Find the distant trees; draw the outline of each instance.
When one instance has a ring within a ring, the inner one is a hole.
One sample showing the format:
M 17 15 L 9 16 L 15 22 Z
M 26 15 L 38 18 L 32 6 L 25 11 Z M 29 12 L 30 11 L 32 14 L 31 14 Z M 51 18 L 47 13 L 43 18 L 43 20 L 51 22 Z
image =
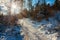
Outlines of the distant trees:
M 58 0 L 56 0 L 54 5 L 55 5 L 58 10 L 60 10 L 60 1 Z
M 37 3 L 35 8 L 33 8 L 30 15 L 33 20 L 41 21 L 44 17 L 45 18 L 48 20 L 49 15 L 50 15 L 47 9 L 49 9 L 47 8 L 51 6 L 47 6 L 45 2 L 45 0 L 43 0 L 43 4 L 40 5 L 40 0 L 37 2 L 39 3 Z
M 0 23 L 3 23 L 3 15 L 4 14 L 0 15 Z
M 43 4 L 40 5 L 40 1 L 39 0 L 35 7 L 33 7 L 31 13 L 30 11 L 30 15 L 31 19 L 39 21 L 43 19 L 44 17 L 47 21 L 49 19 L 47 18 L 54 16 L 55 14 L 54 15 L 55 8 L 52 7 L 55 5 L 51 6 L 50 5 L 49 3 L 47 6 L 45 0 L 43 0 Z M 59 7 L 59 6 L 58 5 L 58 7 Z
M 28 5 L 30 12 L 32 8 L 32 0 L 28 0 L 28 4 L 27 7 Z

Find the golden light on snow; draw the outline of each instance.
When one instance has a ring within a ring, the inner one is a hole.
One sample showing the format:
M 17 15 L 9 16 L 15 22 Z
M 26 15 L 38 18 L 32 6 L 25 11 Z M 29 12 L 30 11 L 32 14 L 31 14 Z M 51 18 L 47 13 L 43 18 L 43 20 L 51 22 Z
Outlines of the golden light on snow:
M 14 9 L 18 7 L 14 4 L 16 3 L 12 3 L 12 8 Z
M 19 3 L 19 1 L 7 0 L 1 0 L 0 2 L 0 6 L 3 6 L 2 11 L 3 14 L 6 15 L 7 15 L 8 12 L 8 15 L 10 10 L 10 15 L 15 15 L 20 13 L 22 8 L 21 7 L 21 3 Z M 5 11 L 4 12 L 4 10 L 5 10 Z
M 9 2 L 12 0 L 0 0 L 0 3 L 4 3 Z
M 11 6 L 11 15 L 19 14 L 20 10 L 21 12 L 21 7 L 19 6 L 17 6 L 19 5 L 13 2 Z

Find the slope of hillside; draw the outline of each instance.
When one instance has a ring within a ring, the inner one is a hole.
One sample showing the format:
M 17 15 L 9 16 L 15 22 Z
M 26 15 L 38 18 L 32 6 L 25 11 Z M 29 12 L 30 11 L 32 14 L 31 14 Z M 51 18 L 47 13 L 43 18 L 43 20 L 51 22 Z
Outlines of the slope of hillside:
M 22 27 L 22 33 L 24 36 L 24 40 L 58 40 L 58 37 L 56 36 L 59 36 L 59 29 L 58 31 L 59 26 L 60 26 L 58 21 L 56 21 L 58 20 L 54 18 L 56 17 L 49 18 L 49 21 L 48 21 L 44 19 L 40 22 L 38 22 L 31 20 L 27 18 L 21 19 L 18 21 L 18 25 L 19 23 Z M 59 39 L 60 39 L 60 38 L 59 37 Z

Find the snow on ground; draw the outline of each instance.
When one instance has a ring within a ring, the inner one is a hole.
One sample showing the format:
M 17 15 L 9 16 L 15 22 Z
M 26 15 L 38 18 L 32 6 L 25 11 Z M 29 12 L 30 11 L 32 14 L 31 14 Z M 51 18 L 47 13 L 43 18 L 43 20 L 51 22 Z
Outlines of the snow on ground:
M 27 39 L 27 40 L 59 40 L 60 39 L 60 37 L 59 37 L 58 33 L 59 34 L 56 30 L 54 30 L 54 28 L 59 26 L 59 21 L 57 21 L 56 17 L 51 17 L 51 18 L 49 18 L 49 21 L 48 21 L 44 19 L 42 21 L 38 22 L 37 21 L 34 21 L 28 18 L 23 18 L 23 19 L 20 19 L 18 20 L 18 24 L 20 24 L 19 26 L 14 26 L 14 27 L 11 26 L 11 27 L 5 26 L 5 25 L 0 24 L 0 40 L 26 40 Z M 59 17 L 59 16 L 58 16 Z M 59 18 L 58 18 L 59 19 Z M 24 36 L 24 37 L 23 37 Z
M 30 40 L 41 40 L 39 39 L 44 40 L 59 40 L 60 39 L 60 35 L 59 34 L 60 32 L 57 31 L 53 29 L 56 27 L 59 27 L 60 26 L 59 22 L 60 24 L 60 12 L 58 12 L 55 17 L 50 17 L 49 20 L 50 21 L 48 21 L 44 19 L 39 22 L 31 20 L 32 19 L 26 18 L 20 19 L 18 20 L 18 24 L 20 24 L 20 26 L 8 27 L 4 25 L 1 25 L 0 23 L 0 40 L 26 40 L 24 39 Z M 24 38 L 23 37 L 24 35 Z M 28 37 L 28 38 L 27 39 L 27 37 Z
M 25 39 L 24 40 L 28 39 L 27 40 L 40 40 L 41 39 L 41 40 L 57 40 L 57 35 L 58 35 L 58 32 L 56 30 L 54 30 L 54 28 L 59 26 L 59 22 L 54 17 L 49 18 L 49 21 L 46 20 L 44 19 L 40 22 L 33 21 L 27 18 L 19 19 L 18 24 L 20 24 L 22 26 L 22 30 L 23 30 L 23 35 L 25 35 Z M 28 38 L 26 37 L 28 35 Z M 29 39 L 28 38 L 29 38 Z M 60 39 L 60 38 L 59 39 Z
M 11 26 L 11 27 L 7 27 L 7 26 L 3 25 L 0 24 L 0 40 L 22 40 L 23 39 L 23 36 L 20 35 L 20 30 L 22 30 L 20 29 L 20 26 L 15 26 L 13 27 Z M 11 28 L 12 27 L 12 28 Z

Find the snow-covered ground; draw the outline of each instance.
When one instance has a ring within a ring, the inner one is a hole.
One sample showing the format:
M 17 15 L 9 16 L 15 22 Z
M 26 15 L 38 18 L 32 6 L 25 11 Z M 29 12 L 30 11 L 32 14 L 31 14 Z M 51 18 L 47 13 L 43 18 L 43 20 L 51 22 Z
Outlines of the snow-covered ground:
M 19 19 L 17 23 L 20 25 L 18 26 L 7 26 L 0 24 L 0 40 L 60 40 L 60 34 L 59 36 L 60 31 L 59 33 L 60 30 L 56 30 L 54 29 L 60 26 L 60 13 L 58 12 L 55 17 L 50 17 L 49 20 L 50 21 L 48 21 L 44 19 L 43 18 L 40 22 L 34 21 L 28 18 Z
M 49 20 L 50 21 L 48 21 L 44 19 L 40 22 L 34 21 L 28 18 L 19 19 L 18 24 L 20 24 L 22 27 L 22 33 L 24 36 L 24 40 L 27 40 L 25 39 L 30 40 L 59 40 L 60 38 L 56 37 L 59 36 L 59 32 L 53 29 L 55 29 L 55 28 L 60 26 L 59 21 L 58 22 L 59 18 L 58 19 L 57 21 L 56 17 L 50 17 Z M 59 13 L 55 16 L 60 17 L 58 15 Z
M 60 34 L 59 36 L 60 31 L 59 33 L 60 30 L 58 30 L 56 32 L 55 28 L 60 26 L 59 22 L 60 24 L 60 14 L 58 12 L 57 15 L 54 17 L 50 17 L 49 20 L 50 21 L 48 21 L 44 19 L 39 22 L 35 21 L 34 21 L 28 18 L 19 19 L 17 23 L 20 25 L 18 26 L 12 26 L 14 27 L 10 26 L 10 27 L 0 24 L 0 40 L 59 40 L 60 38 Z
M 22 40 L 23 38 L 24 37 L 20 35 L 20 26 L 15 26 L 11 27 L 13 26 L 8 27 L 4 25 L 1 25 L 0 23 L 0 40 Z

